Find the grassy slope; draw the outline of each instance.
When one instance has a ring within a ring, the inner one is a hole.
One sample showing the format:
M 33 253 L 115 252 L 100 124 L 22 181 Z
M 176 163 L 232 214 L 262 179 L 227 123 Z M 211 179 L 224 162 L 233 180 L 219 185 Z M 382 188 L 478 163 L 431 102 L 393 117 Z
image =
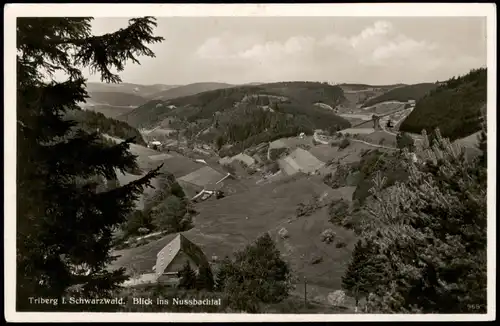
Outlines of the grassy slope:
M 440 128 L 442 135 L 453 140 L 467 136 L 479 130 L 480 126 L 478 118 L 481 116 L 481 109 L 485 108 L 486 103 L 487 85 L 486 81 L 487 77 L 486 69 L 481 69 L 470 73 L 457 79 L 451 79 L 445 84 L 418 101 L 415 108 L 412 112 L 403 122 L 400 127 L 400 130 L 414 133 L 419 133 L 424 129 L 431 133 L 436 127 Z
M 262 186 L 257 186 L 245 192 L 226 197 L 220 200 L 201 203 L 196 209 L 201 212 L 195 219 L 195 228 L 183 233 L 200 246 L 209 258 L 214 255 L 222 258 L 245 246 L 264 232 L 271 231 L 273 237 L 277 237 L 276 233 L 282 227 L 289 229 L 291 237 L 286 240 L 278 240 L 278 246 L 299 276 L 307 276 L 311 286 L 324 287 L 331 289 L 340 288 L 340 279 L 355 241 L 355 236 L 349 231 L 334 226 L 327 222 L 326 211 L 321 210 L 308 217 L 303 217 L 289 223 L 287 219 L 295 217 L 295 210 L 298 204 L 308 200 L 314 195 L 322 196 L 326 191 L 333 198 L 343 197 L 349 201 L 354 189 L 342 189 L 334 190 L 324 185 L 321 180 L 299 175 Z M 174 235 L 169 235 L 161 239 L 140 247 L 115 252 L 121 256 L 112 267 L 126 267 L 134 265 L 144 272 L 149 272 L 156 261 L 156 255 L 171 239 Z M 323 244 L 319 240 L 320 233 L 327 227 L 334 229 L 341 240 L 347 243 L 347 247 L 339 249 L 332 245 Z M 314 266 L 309 263 L 310 255 L 314 253 L 323 256 L 323 262 Z
M 371 106 L 381 102 L 390 101 L 398 101 L 405 102 L 412 99 L 417 101 L 423 97 L 429 92 L 437 87 L 437 85 L 433 83 L 421 83 L 419 84 L 411 85 L 399 87 L 391 90 L 379 96 L 373 98 L 367 101 L 363 105 L 363 107 Z

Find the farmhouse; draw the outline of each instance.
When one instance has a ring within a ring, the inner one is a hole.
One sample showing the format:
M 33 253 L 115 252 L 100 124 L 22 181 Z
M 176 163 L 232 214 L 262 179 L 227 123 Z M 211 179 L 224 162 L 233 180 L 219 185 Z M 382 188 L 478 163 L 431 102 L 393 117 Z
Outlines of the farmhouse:
M 201 187 L 204 187 L 210 183 L 215 181 L 216 182 L 224 177 L 224 175 L 209 166 L 205 166 L 201 168 L 182 177 L 178 179 Z
M 308 173 L 313 173 L 323 167 L 325 163 L 319 160 L 308 151 L 301 148 L 296 148 L 292 153 L 284 158 L 279 160 L 278 163 L 280 167 L 287 175 L 291 175 L 295 174 L 299 172 Z
M 209 166 L 205 166 L 178 179 L 179 183 L 188 197 L 191 197 L 193 201 L 199 199 L 204 200 L 211 196 L 220 194 L 225 186 L 224 181 L 233 176 L 229 173 L 225 174 L 219 172 Z
M 157 283 L 176 284 L 179 280 L 178 273 L 187 261 L 193 270 L 198 274 L 200 267 L 209 266 L 208 260 L 202 250 L 195 244 L 189 240 L 183 235 L 179 233 L 176 237 L 163 248 L 157 255 L 156 265 L 152 268 L 155 271 Z

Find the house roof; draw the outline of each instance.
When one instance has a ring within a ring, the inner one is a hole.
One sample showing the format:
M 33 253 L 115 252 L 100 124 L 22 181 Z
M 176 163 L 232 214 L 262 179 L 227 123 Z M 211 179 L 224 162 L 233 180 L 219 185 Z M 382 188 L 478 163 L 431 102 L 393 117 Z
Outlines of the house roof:
M 285 171 L 289 175 L 299 172 L 310 173 L 315 171 L 319 169 L 325 165 L 325 163 L 319 160 L 308 151 L 301 148 L 297 148 L 290 154 L 284 158 L 280 160 L 282 167 Z
M 208 266 L 208 262 L 202 250 L 196 245 L 180 233 L 176 237 L 165 246 L 157 255 L 157 259 L 155 267 L 155 273 L 159 277 L 172 262 L 177 255 L 182 251 L 187 255 L 199 266 L 207 264 Z
M 225 176 L 208 165 L 201 168 L 184 176 L 178 179 L 180 180 L 194 184 L 198 186 L 204 187 L 209 184 L 213 182 L 217 182 Z

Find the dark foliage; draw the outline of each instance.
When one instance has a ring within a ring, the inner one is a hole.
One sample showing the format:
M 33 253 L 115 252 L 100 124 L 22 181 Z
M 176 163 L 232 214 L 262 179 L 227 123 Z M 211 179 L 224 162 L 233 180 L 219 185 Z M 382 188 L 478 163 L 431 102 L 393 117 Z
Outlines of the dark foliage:
M 179 281 L 178 288 L 184 289 L 188 290 L 196 288 L 197 282 L 197 276 L 195 272 L 191 267 L 188 261 L 186 261 L 182 268 L 178 273 Z
M 406 102 L 409 100 L 413 100 L 418 101 L 431 91 L 437 88 L 439 86 L 434 83 L 420 83 L 422 84 L 407 85 L 395 88 L 381 95 L 371 99 L 367 101 L 363 104 L 363 107 L 371 106 L 382 102 L 389 101 L 395 101 Z
M 416 107 L 400 126 L 401 131 L 416 133 L 420 133 L 425 129 L 430 133 L 439 128 L 443 136 L 450 139 L 452 141 L 459 138 L 465 137 L 480 130 L 483 111 L 485 111 L 487 94 L 487 72 L 486 68 L 480 68 L 458 78 L 453 77 L 444 84 L 439 87 L 417 102 Z
M 244 311 L 252 313 L 259 312 L 260 307 L 260 303 L 274 303 L 279 302 L 288 296 L 290 288 L 290 270 L 286 262 L 282 260 L 280 253 L 270 235 L 268 233 L 258 238 L 255 243 L 248 246 L 243 250 L 236 252 L 233 260 L 226 257 L 222 263 L 217 274 L 217 288 L 224 293 L 224 298 L 231 308 L 237 311 Z
M 110 118 L 107 118 L 104 114 L 87 110 L 73 110 L 67 112 L 66 119 L 75 121 L 78 123 L 78 127 L 88 132 L 97 132 L 106 134 L 123 139 L 133 139 L 132 142 L 141 145 L 145 146 L 147 145 L 141 134 L 136 128 L 132 127 L 125 122 Z
M 130 20 L 129 26 L 116 32 L 99 36 L 91 36 L 91 18 L 17 18 L 17 163 L 17 288 L 16 297 L 18 310 L 34 309 L 29 303 L 28 297 L 62 298 L 71 286 L 80 285 L 80 292 L 87 297 L 98 296 L 102 298 L 109 295 L 126 278 L 123 269 L 110 271 L 105 268 L 111 260 L 112 231 L 133 211 L 135 201 L 159 170 L 153 170 L 143 177 L 124 186 L 98 192 L 93 177 L 100 176 L 107 180 L 116 180 L 115 170 L 136 169 L 135 157 L 128 150 L 131 139 L 111 147 L 101 141 L 97 134 L 74 129 L 76 123 L 62 119 L 67 110 L 79 110 L 78 105 L 87 97 L 83 75 L 77 67 L 87 67 L 100 74 L 103 81 L 120 82 L 119 76 L 112 73 L 111 69 L 122 71 L 126 60 L 137 62 L 136 55 L 155 56 L 145 45 L 160 42 L 162 38 L 152 36 L 155 19 L 148 17 Z M 57 70 L 70 76 L 65 82 L 57 82 L 50 79 Z M 43 309 L 59 309 L 59 306 L 45 305 Z

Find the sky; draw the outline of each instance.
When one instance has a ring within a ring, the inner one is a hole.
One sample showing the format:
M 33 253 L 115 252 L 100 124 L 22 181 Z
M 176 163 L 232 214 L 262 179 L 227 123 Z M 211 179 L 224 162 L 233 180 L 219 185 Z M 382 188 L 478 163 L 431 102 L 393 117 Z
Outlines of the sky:
M 486 18 L 480 17 L 170 17 L 157 17 L 158 26 L 154 30 L 155 35 L 165 37 L 164 42 L 150 46 L 157 58 L 140 57 L 141 66 L 131 63 L 120 74 L 124 82 L 143 84 L 160 84 L 179 85 L 200 82 L 224 82 L 234 84 L 255 82 L 292 81 L 324 81 L 332 83 L 353 83 L 380 84 L 433 82 L 464 74 L 472 69 L 486 66 Z M 127 26 L 128 18 L 96 18 L 92 24 L 93 33 L 97 35 L 114 31 Z M 99 81 L 98 76 L 92 76 L 85 72 L 90 81 Z

